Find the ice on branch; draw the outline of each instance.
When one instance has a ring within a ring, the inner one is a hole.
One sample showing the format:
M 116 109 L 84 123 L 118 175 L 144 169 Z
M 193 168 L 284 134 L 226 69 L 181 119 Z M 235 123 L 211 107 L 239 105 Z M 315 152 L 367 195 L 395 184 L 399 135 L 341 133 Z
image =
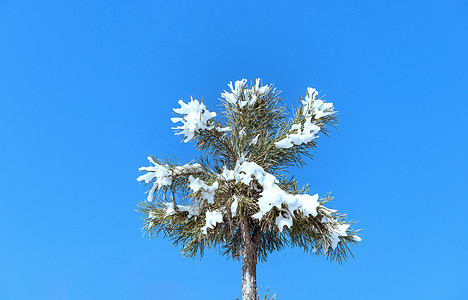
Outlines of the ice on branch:
M 276 148 L 290 148 L 294 146 L 292 145 L 297 145 L 306 144 L 312 141 L 318 137 L 317 135 L 321 128 L 313 123 L 311 117 L 306 117 L 304 125 L 298 124 L 293 124 L 287 136 L 281 140 L 275 143 Z
M 335 113 L 333 103 L 327 103 L 320 99 L 317 99 L 318 93 L 316 89 L 309 87 L 307 89 L 307 94 L 304 100 L 302 100 L 303 108 L 302 112 L 305 117 L 312 117 L 317 120 L 325 116 L 330 115 Z
M 193 139 L 194 135 L 197 131 L 213 129 L 215 125 L 209 125 L 208 122 L 210 119 L 216 116 L 216 113 L 208 111 L 203 103 L 201 103 L 197 100 L 191 97 L 191 101 L 186 104 L 181 100 L 178 102 L 182 107 L 173 109 L 175 113 L 186 116 L 181 117 L 171 118 L 172 123 L 182 122 L 183 125 L 171 128 L 177 130 L 181 130 L 174 134 L 178 135 L 185 135 L 184 142 L 187 142 Z
M 202 232 L 205 234 L 207 234 L 207 228 L 209 228 L 213 229 L 216 225 L 218 223 L 222 223 L 223 221 L 223 216 L 221 212 L 217 211 L 215 211 L 211 212 L 207 210 L 206 213 L 206 220 L 205 218 L 206 223 L 205 226 L 202 227 Z
M 267 172 L 260 166 L 254 162 L 242 161 L 238 161 L 233 171 L 224 167 L 222 174 L 220 175 L 221 179 L 228 181 L 233 180 L 249 185 L 254 179 L 263 188 L 257 203 L 259 207 L 260 211 L 251 217 L 261 220 L 261 218 L 275 207 L 280 210 L 280 214 L 276 220 L 276 224 L 281 232 L 284 226 L 291 227 L 293 222 L 291 213 L 297 210 L 305 216 L 317 216 L 317 207 L 319 206 L 318 197 L 318 193 L 312 196 L 307 194 L 292 195 L 283 190 L 279 185 L 279 182 L 275 176 Z M 284 211 L 281 204 L 286 204 L 290 211 Z
M 154 198 L 154 194 L 158 188 L 171 185 L 173 177 L 193 172 L 199 172 L 203 169 L 200 164 L 186 164 L 182 166 L 176 166 L 171 170 L 168 165 L 163 165 L 156 162 L 150 157 L 147 159 L 155 166 L 144 167 L 140 167 L 138 171 L 145 171 L 148 172 L 138 177 L 136 181 L 143 181 L 148 184 L 152 182 L 153 183 L 148 193 L 147 201 L 151 202 Z
M 189 187 L 194 191 L 192 192 L 196 193 L 201 190 L 201 195 L 203 199 L 207 200 L 209 204 L 215 203 L 214 202 L 214 198 L 215 192 L 218 188 L 219 185 L 218 182 L 214 182 L 211 186 L 206 184 L 204 181 L 199 179 L 192 176 L 189 177 L 189 183 L 190 181 Z
M 248 80 L 244 79 L 235 82 L 233 86 L 232 81 L 228 85 L 231 92 L 225 91 L 221 94 L 221 97 L 231 104 L 238 104 L 242 108 L 247 105 L 252 105 L 260 98 L 270 92 L 271 88 L 269 85 L 261 86 L 261 81 L 259 78 L 255 80 L 255 84 L 248 89 L 246 84 Z

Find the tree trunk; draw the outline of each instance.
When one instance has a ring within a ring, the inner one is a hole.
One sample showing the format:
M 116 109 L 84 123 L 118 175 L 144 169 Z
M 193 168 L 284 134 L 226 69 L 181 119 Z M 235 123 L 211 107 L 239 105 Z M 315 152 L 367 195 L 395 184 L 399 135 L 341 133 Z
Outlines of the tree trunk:
M 252 237 L 250 228 L 247 220 L 243 219 L 240 225 L 241 229 L 242 247 L 242 300 L 255 300 L 257 295 L 256 274 L 257 255 L 258 245 L 258 241 Z

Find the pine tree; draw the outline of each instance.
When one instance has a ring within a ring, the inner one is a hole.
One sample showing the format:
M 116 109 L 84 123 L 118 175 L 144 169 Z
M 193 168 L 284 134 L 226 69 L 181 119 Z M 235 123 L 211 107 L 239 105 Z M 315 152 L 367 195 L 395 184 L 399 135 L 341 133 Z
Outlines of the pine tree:
M 279 96 L 280 92 L 271 85 L 262 85 L 260 78 L 249 85 L 245 79 L 228 84 L 229 90 L 221 94 L 222 117 L 216 120 L 217 114 L 208 110 L 203 103 L 193 98 L 187 103 L 179 101 L 181 107 L 174 110 L 177 116 L 171 120 L 182 125 L 172 128 L 183 137 L 184 142 L 194 141 L 196 148 L 207 154 L 189 164 L 180 165 L 175 159 L 147 157 L 152 165 L 138 169 L 147 173 L 137 178 L 150 186 L 147 199 L 139 205 L 138 210 L 144 214 L 144 231 L 150 235 L 161 233 L 170 238 L 174 244 L 183 246 L 181 252 L 186 257 L 202 256 L 206 248 L 214 247 L 229 258 L 242 259 L 242 300 L 251 300 L 257 298 L 256 263 L 266 261 L 269 254 L 286 246 L 301 247 L 307 252 L 319 255 L 326 255 L 329 260 L 336 260 L 340 263 L 350 254 L 349 245 L 359 242 L 358 230 L 350 229 L 351 222 L 345 220 L 345 215 L 323 205 L 333 198 L 328 194 L 321 197 L 309 194 L 309 184 L 299 188 L 296 180 L 288 175 L 287 168 L 293 166 L 305 166 L 305 160 L 313 157 L 319 134 L 328 135 L 330 128 L 338 124 L 333 104 L 323 100 L 315 89 L 309 87 L 304 98 L 300 97 L 291 119 L 287 121 L 287 112 Z

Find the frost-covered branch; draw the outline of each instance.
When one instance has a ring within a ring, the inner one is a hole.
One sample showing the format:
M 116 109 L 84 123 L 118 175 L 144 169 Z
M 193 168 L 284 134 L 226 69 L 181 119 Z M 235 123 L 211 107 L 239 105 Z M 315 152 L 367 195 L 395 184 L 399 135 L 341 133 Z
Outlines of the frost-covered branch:
M 182 107 L 174 110 L 181 117 L 171 118 L 171 121 L 174 123 L 182 122 L 181 126 L 174 127 L 172 128 L 180 131 L 175 134 L 177 135 L 184 135 L 184 142 L 188 142 L 194 138 L 194 134 L 202 130 L 213 129 L 214 125 L 210 124 L 209 120 L 215 117 L 217 113 L 208 111 L 203 103 L 201 103 L 197 100 L 191 97 L 191 101 L 188 103 L 184 103 L 182 99 L 178 102 Z
M 309 87 L 307 90 L 307 94 L 302 102 L 302 107 L 299 108 L 292 124 L 288 132 L 283 139 L 282 139 L 274 143 L 277 148 L 290 148 L 295 145 L 297 146 L 310 143 L 317 138 L 319 132 L 326 123 L 330 123 L 332 117 L 335 112 L 333 109 L 333 103 L 325 103 L 322 99 L 317 99 L 318 93 L 315 89 Z
M 148 193 L 147 201 L 152 202 L 156 191 L 159 189 L 171 186 L 173 182 L 173 180 L 179 177 L 186 177 L 191 176 L 197 174 L 203 173 L 203 169 L 201 165 L 197 163 L 195 164 L 186 164 L 182 166 L 177 166 L 169 164 L 161 164 L 149 155 L 148 159 L 152 165 L 148 167 L 140 167 L 138 171 L 147 172 L 136 179 L 144 182 L 147 184 L 151 184 L 151 187 Z

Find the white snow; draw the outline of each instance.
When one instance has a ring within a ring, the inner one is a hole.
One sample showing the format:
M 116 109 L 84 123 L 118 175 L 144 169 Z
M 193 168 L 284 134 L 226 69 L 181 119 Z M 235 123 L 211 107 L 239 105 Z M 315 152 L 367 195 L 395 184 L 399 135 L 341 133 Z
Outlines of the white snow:
M 231 129 L 228 125 L 227 127 L 223 127 L 223 128 L 218 127 L 215 129 L 219 132 L 224 132 L 231 131 Z
M 245 135 L 246 133 L 245 128 L 243 128 L 238 132 L 240 133 L 238 133 L 240 138 L 242 139 Z
M 148 172 L 138 177 L 136 181 L 143 181 L 146 183 L 154 183 L 148 193 L 147 201 L 150 202 L 153 200 L 154 194 L 158 188 L 165 186 L 169 186 L 172 182 L 172 177 L 178 175 L 188 172 L 196 172 L 201 171 L 202 168 L 200 164 L 186 164 L 182 166 L 177 166 L 172 170 L 169 169 L 169 166 L 156 163 L 151 157 L 146 158 L 155 166 L 143 167 L 138 168 L 141 171 L 145 171 Z
M 304 116 L 308 117 L 312 117 L 316 120 L 328 115 L 335 113 L 334 110 L 333 103 L 327 103 L 322 100 L 317 99 L 318 93 L 316 89 L 309 87 L 307 89 L 307 94 L 304 100 L 301 101 L 303 105 L 303 112 Z
M 259 78 L 255 80 L 255 84 L 248 89 L 246 84 L 248 80 L 244 79 L 235 82 L 233 86 L 232 81 L 228 85 L 231 92 L 225 91 L 220 95 L 228 102 L 234 104 L 238 104 L 242 108 L 247 105 L 252 105 L 260 98 L 265 95 L 269 93 L 271 88 L 269 85 L 261 86 L 261 81 Z
M 143 181 L 146 183 L 150 183 L 156 178 L 151 188 L 148 193 L 147 200 L 149 202 L 153 201 L 154 194 L 157 189 L 161 187 L 170 185 L 172 182 L 172 178 L 170 173 L 166 166 L 155 163 L 151 157 L 147 157 L 149 161 L 154 164 L 154 166 L 144 167 L 139 168 L 140 171 L 147 171 L 147 173 L 138 177 L 137 180 L 139 181 Z
M 164 202 L 166 203 L 162 203 L 166 206 L 165 211 L 165 215 L 167 216 L 172 215 L 176 213 L 174 202 Z
M 215 192 L 219 185 L 218 182 L 214 182 L 211 186 L 207 185 L 204 181 L 194 177 L 190 174 L 189 181 L 190 182 L 189 186 L 194 192 L 195 193 L 201 190 L 201 195 L 203 199 L 207 200 L 210 204 L 214 203 L 214 196 Z
M 154 195 L 158 187 L 159 186 L 157 182 L 154 182 L 152 186 L 148 193 L 147 200 L 149 202 L 153 201 Z
M 302 212 L 304 216 L 311 216 L 311 215 L 315 217 L 317 214 L 317 209 L 320 204 L 319 205 L 318 198 L 319 198 L 318 194 L 311 195 L 305 194 L 294 195 L 297 198 L 301 205 L 298 209 Z
M 314 123 L 323 117 L 324 117 L 335 113 L 333 103 L 327 103 L 320 99 L 317 99 L 318 93 L 316 89 L 308 87 L 307 90 L 307 94 L 302 102 L 303 106 L 301 110 L 302 115 L 305 117 L 305 121 L 303 125 L 297 123 L 292 125 L 290 130 L 287 136 L 274 144 L 278 148 L 290 148 L 296 145 L 306 144 L 312 141 L 318 137 L 316 134 L 322 129 Z
M 174 170 L 172 172 L 172 176 L 177 175 L 179 175 L 188 172 L 200 172 L 202 171 L 202 167 L 200 164 L 196 163 L 194 164 L 186 164 L 182 166 L 175 166 Z
M 149 161 L 155 165 L 153 166 L 145 167 L 141 167 L 140 166 L 139 171 L 147 171 L 147 173 L 142 175 L 137 178 L 137 181 L 145 181 L 145 183 L 149 183 L 150 182 L 155 178 L 157 178 L 157 182 L 160 186 L 169 185 L 171 184 L 172 180 L 170 177 L 170 175 L 169 171 L 166 166 L 155 163 L 151 157 L 147 157 Z
M 268 85 L 260 86 L 261 82 L 261 78 L 257 78 L 255 82 L 255 84 L 250 90 L 251 93 L 254 94 L 259 95 L 259 96 L 267 94 L 270 90 L 272 88 Z
M 305 194 L 295 195 L 290 194 L 281 189 L 277 184 L 275 184 L 269 187 L 264 187 L 264 191 L 260 194 L 261 196 L 258 200 L 258 204 L 260 208 L 260 211 L 252 216 L 255 218 L 260 219 L 274 207 L 278 208 L 282 212 L 282 204 L 286 204 L 289 210 L 284 213 L 285 217 L 280 213 L 276 220 L 279 229 L 282 231 L 284 226 L 290 227 L 293 223 L 292 214 L 295 210 L 302 212 L 305 217 L 312 215 L 313 216 L 317 216 L 317 208 L 319 205 L 318 198 L 318 194 L 313 195 L 313 196 Z
M 225 166 L 220 178 L 227 181 L 234 180 L 249 185 L 255 179 L 263 188 L 257 203 L 261 211 L 251 216 L 260 220 L 260 219 L 274 207 L 283 212 L 285 216 L 280 213 L 276 221 L 278 228 L 282 231 L 284 226 L 291 227 L 293 220 L 291 214 L 297 210 L 303 213 L 306 217 L 311 215 L 316 217 L 319 204 L 318 199 L 318 193 L 312 196 L 307 194 L 293 195 L 286 192 L 278 185 L 279 182 L 274 175 L 270 174 L 257 164 L 253 162 L 238 160 L 234 170 L 229 170 Z M 282 204 L 287 204 L 289 211 L 282 211 Z
M 181 130 L 174 134 L 179 135 L 185 135 L 184 142 L 187 142 L 191 140 L 196 132 L 202 130 L 213 129 L 215 125 L 208 125 L 208 120 L 216 116 L 216 113 L 208 111 L 203 103 L 201 103 L 197 100 L 191 97 L 191 101 L 187 104 L 181 100 L 178 102 L 182 107 L 173 109 L 176 113 L 186 116 L 181 117 L 171 118 L 172 123 L 182 122 L 183 125 L 171 128 L 177 130 Z
M 178 211 L 185 212 L 185 211 L 189 213 L 187 218 L 191 218 L 192 216 L 196 216 L 199 214 L 197 209 L 195 207 L 189 206 L 179 205 L 175 205 L 174 202 L 164 202 L 163 204 L 166 206 L 165 211 L 165 216 L 169 216 L 175 214 L 177 210 Z
M 280 212 L 280 213 L 276 219 L 276 224 L 281 232 L 283 231 L 284 227 L 285 226 L 289 228 L 293 225 L 293 220 L 289 212 Z M 286 216 L 285 218 L 283 215 L 284 213 Z
M 275 142 L 275 146 L 278 148 L 291 148 L 293 145 L 290 141 L 288 137 L 285 138 L 277 142 Z
M 211 212 L 207 210 L 206 213 L 206 222 L 205 226 L 202 227 L 202 231 L 205 235 L 207 232 L 207 228 L 211 228 L 213 229 L 216 225 L 218 223 L 222 223 L 223 221 L 223 217 L 221 212 L 219 211 L 215 211 Z
M 275 143 L 276 148 L 290 148 L 294 145 L 306 144 L 317 138 L 316 134 L 320 131 L 321 128 L 313 123 L 311 117 L 306 118 L 306 119 L 302 129 L 300 124 L 294 124 L 292 125 L 288 135 L 283 139 Z
M 256 145 L 258 141 L 258 139 L 260 135 L 259 133 L 256 137 L 251 140 L 250 145 Z
M 188 216 L 188 218 L 192 218 L 190 217 L 195 216 L 199 215 L 199 209 L 196 207 L 189 205 L 186 206 L 182 205 L 177 205 L 179 211 L 184 212 L 186 212 L 185 211 L 189 213 Z
M 339 237 L 343 236 L 347 236 L 346 230 L 348 229 L 350 225 L 348 224 L 339 224 L 338 223 L 334 224 L 334 227 L 330 226 L 329 227 L 330 232 L 331 230 L 331 234 L 328 238 L 330 239 L 330 244 L 327 240 L 322 240 L 322 246 L 324 253 L 328 253 L 327 252 L 330 247 L 335 250 L 337 246 L 340 241 Z
M 230 170 L 224 167 L 219 179 L 227 181 L 234 180 L 249 185 L 254 179 L 263 189 L 258 200 L 259 211 L 251 217 L 260 219 L 275 207 L 281 211 L 274 222 L 282 233 L 285 227 L 290 228 L 293 224 L 294 211 L 301 212 L 305 217 L 318 215 L 317 210 L 320 204 L 318 200 L 318 194 L 311 195 L 305 194 L 290 194 L 282 189 L 277 178 L 273 175 L 267 172 L 260 166 L 254 162 L 247 161 L 243 158 L 239 158 L 234 169 Z M 168 166 L 158 164 L 150 157 L 147 158 L 154 166 L 139 168 L 149 173 L 138 177 L 138 181 L 153 182 L 153 186 L 149 192 L 148 201 L 151 201 L 155 191 L 158 187 L 171 184 L 173 175 L 182 174 L 187 171 L 200 170 L 200 164 L 178 166 L 169 171 Z M 347 230 L 350 224 L 341 224 L 330 215 L 322 217 L 321 222 L 327 225 L 330 233 L 328 239 L 321 239 L 321 245 L 325 254 L 330 248 L 335 249 L 340 241 L 340 237 L 347 236 Z M 219 185 L 216 180 L 211 186 L 207 184 L 202 180 L 190 175 L 189 180 L 189 186 L 195 193 L 200 191 L 203 199 L 210 203 L 214 203 L 214 195 Z M 188 212 L 188 218 L 200 215 L 200 205 L 177 205 L 173 202 L 165 202 L 165 216 L 174 215 L 177 211 Z M 206 210 L 206 224 L 202 228 L 202 232 L 206 234 L 208 228 L 213 228 L 219 223 L 223 223 L 223 216 L 221 211 L 212 211 Z M 238 197 L 234 195 L 231 210 L 232 217 L 236 217 L 239 201 Z M 337 211 L 321 206 L 326 213 L 330 214 Z M 357 241 L 362 241 L 359 236 L 353 234 L 352 238 Z M 154 219 L 155 215 L 150 213 L 149 217 Z M 284 203 L 287 208 L 283 208 Z
M 231 92 L 224 91 L 221 95 L 222 98 L 231 103 L 236 103 L 240 97 L 243 90 L 247 81 L 246 79 L 241 79 L 243 80 L 236 81 L 233 87 L 232 83 L 231 81 L 228 85 L 231 91 Z
M 234 180 L 234 176 L 235 172 L 234 170 L 230 170 L 225 167 L 227 166 L 223 166 L 223 170 L 221 174 L 220 173 L 219 178 L 226 181 L 233 180 Z
M 235 181 L 241 182 L 247 185 L 250 185 L 251 180 L 255 179 L 263 186 L 269 186 L 273 185 L 276 179 L 273 175 L 266 172 L 259 165 L 254 162 L 244 161 L 242 162 L 238 161 L 236 165 L 234 177 Z
M 236 216 L 237 212 L 238 202 L 238 197 L 235 195 L 233 196 L 234 200 L 231 205 L 230 209 L 231 211 L 231 215 L 232 217 Z

